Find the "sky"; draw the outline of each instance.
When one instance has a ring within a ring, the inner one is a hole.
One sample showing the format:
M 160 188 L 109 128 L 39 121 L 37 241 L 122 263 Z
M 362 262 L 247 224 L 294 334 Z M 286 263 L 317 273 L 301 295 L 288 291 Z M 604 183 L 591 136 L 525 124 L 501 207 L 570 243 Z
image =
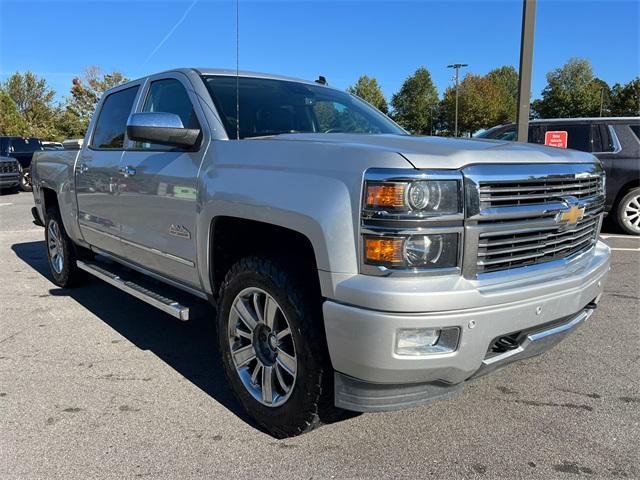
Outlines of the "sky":
M 522 0 L 485 1 L 481 0 L 457 1 L 300 0 L 296 1 L 239 0 L 239 69 L 273 73 L 308 79 L 324 75 L 332 86 L 344 89 L 364 73 L 377 78 L 387 98 L 399 89 L 404 79 L 422 65 L 429 70 L 440 93 L 452 83 L 452 70 L 445 68 L 452 63 L 468 63 L 469 67 L 462 71 L 483 74 L 504 64 L 518 67 L 522 9 Z M 48 80 L 60 100 L 69 93 L 72 79 L 90 65 L 99 65 L 104 71 L 119 70 L 127 77 L 134 78 L 176 67 L 197 67 L 236 68 L 236 2 L 226 0 L 86 0 L 64 1 L 0 0 L 0 82 L 16 71 L 30 70 Z M 546 84 L 546 74 L 574 56 L 591 60 L 596 75 L 611 84 L 627 82 L 640 74 L 640 0 L 537 0 L 532 92 L 536 99 Z

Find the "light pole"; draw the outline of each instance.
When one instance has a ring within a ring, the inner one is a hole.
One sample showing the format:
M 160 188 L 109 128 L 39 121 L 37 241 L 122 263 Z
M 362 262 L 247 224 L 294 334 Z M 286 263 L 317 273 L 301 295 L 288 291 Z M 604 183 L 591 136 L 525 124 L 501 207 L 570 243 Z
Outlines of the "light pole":
M 454 136 L 457 137 L 458 135 L 458 114 L 459 92 L 459 69 L 468 66 L 468 64 L 455 63 L 457 64 L 451 64 L 446 67 L 455 69 L 455 119 Z
M 520 58 L 518 88 L 518 99 L 516 123 L 517 142 L 528 142 L 528 129 L 530 110 L 530 100 L 533 52 L 535 23 L 536 5 L 536 0 L 523 0 L 523 7 Z

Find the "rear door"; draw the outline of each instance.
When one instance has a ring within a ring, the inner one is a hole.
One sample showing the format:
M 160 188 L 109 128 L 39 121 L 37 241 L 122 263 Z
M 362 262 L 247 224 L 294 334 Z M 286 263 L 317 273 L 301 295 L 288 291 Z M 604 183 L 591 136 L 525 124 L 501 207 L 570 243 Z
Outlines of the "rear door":
M 126 87 L 109 94 L 101 103 L 89 145 L 82 150 L 76 166 L 76 188 L 79 211 L 79 224 L 83 237 L 89 244 L 116 255 L 122 255 L 120 239 L 121 232 L 118 203 L 117 199 L 120 161 L 124 153 L 127 120 L 132 110 L 140 88 L 140 84 Z
M 205 125 L 204 113 L 189 81 L 182 73 L 156 75 L 147 80 L 137 111 L 173 113 L 180 117 L 184 127 L 201 129 L 201 137 L 195 148 L 187 149 L 130 141 L 121 162 L 121 167 L 127 170 L 127 176 L 120 179 L 119 194 L 120 219 L 122 224 L 123 253 L 127 259 L 151 270 L 189 285 L 198 287 L 200 283 L 196 267 L 196 243 L 197 187 L 198 173 L 209 137 Z

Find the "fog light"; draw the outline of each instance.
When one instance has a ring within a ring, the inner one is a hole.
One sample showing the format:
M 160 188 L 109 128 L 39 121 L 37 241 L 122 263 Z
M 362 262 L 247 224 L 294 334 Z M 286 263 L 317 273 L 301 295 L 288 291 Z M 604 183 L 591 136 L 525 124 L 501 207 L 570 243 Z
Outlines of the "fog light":
M 396 333 L 396 340 L 395 353 L 399 355 L 424 355 L 453 352 L 457 347 L 459 335 L 459 329 L 455 326 L 442 329 L 427 328 L 409 329 L 398 329 Z

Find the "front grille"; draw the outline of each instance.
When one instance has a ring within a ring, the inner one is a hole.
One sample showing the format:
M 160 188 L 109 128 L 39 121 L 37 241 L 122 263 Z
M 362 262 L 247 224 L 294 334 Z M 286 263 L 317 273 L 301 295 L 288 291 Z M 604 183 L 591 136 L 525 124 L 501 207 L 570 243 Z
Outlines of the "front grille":
M 569 257 L 589 249 L 597 239 L 597 232 L 599 225 L 599 214 L 582 219 L 573 229 L 563 231 L 560 227 L 514 233 L 481 234 L 478 246 L 477 273 L 485 273 L 522 267 Z
M 596 195 L 602 191 L 602 176 L 590 176 L 580 178 L 569 178 L 565 177 L 555 178 L 551 177 L 543 180 L 529 181 L 500 181 L 480 182 L 480 202 L 482 207 L 497 207 L 544 203 L 553 198 L 571 196 L 581 199 Z
M 19 171 L 17 162 L 11 162 L 3 161 L 5 162 L 0 162 L 0 173 L 15 173 Z
M 560 260 L 568 260 L 591 249 L 597 240 L 604 206 L 604 172 L 598 163 L 591 164 L 475 165 L 464 169 L 467 218 L 465 225 L 465 247 L 463 271 L 466 278 L 477 278 L 481 275 L 515 270 Z M 584 216 L 578 220 L 580 212 L 583 208 Z

